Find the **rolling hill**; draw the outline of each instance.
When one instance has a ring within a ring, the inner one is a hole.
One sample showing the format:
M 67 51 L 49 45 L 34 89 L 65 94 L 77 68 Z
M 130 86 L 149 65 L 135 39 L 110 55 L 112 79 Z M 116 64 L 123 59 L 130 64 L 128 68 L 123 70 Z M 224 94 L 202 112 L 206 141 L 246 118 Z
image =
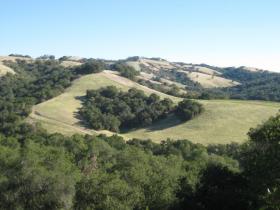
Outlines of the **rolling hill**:
M 280 107 L 280 103 L 270 102 L 248 101 L 226 100 L 199 100 L 205 107 L 205 112 L 198 117 L 188 122 L 182 123 L 171 117 L 160 121 L 149 127 L 130 131 L 121 135 L 127 139 L 134 138 L 149 139 L 158 142 L 167 138 L 176 139 L 188 139 L 192 141 L 205 144 L 212 143 L 220 143 L 241 142 L 247 139 L 246 134 L 250 128 L 256 126 L 277 113 Z M 112 132 L 104 131 L 96 131 L 85 128 L 80 122 L 77 115 L 77 111 L 81 105 L 80 97 L 85 95 L 86 90 L 91 89 L 96 89 L 110 85 L 113 85 L 123 90 L 127 90 L 133 86 L 144 91 L 148 94 L 155 93 L 163 97 L 167 97 L 176 102 L 182 100 L 176 97 L 170 96 L 138 84 L 125 78 L 118 76 L 115 72 L 109 71 L 105 71 L 101 73 L 86 75 L 74 81 L 72 86 L 67 89 L 64 93 L 54 98 L 35 106 L 28 120 L 34 122 L 40 122 L 49 132 L 59 132 L 70 135 L 75 133 L 92 134 L 97 134 L 101 133 L 108 134 L 114 134 Z
M 138 71 L 147 72 L 156 77 L 156 76 L 165 77 L 164 79 L 170 81 L 170 76 L 164 75 L 168 72 L 171 72 L 172 70 L 176 70 L 176 73 L 181 73 L 185 74 L 190 80 L 201 85 L 202 87 L 207 88 L 219 88 L 236 86 L 240 83 L 233 80 L 227 79 L 222 76 L 222 73 L 217 70 L 207 67 L 194 64 L 190 64 L 171 62 L 158 58 L 149 58 L 133 57 L 130 59 L 128 58 L 127 64 L 133 67 Z
M 219 90 L 223 93 L 231 92 L 244 99 L 251 98 L 255 101 L 237 100 L 197 100 L 205 106 L 205 112 L 198 117 L 190 121 L 183 123 L 171 116 L 163 120 L 157 122 L 151 126 L 128 131 L 120 134 L 126 139 L 136 138 L 145 139 L 151 139 L 156 142 L 169 138 L 174 139 L 188 139 L 192 141 L 205 144 L 212 143 L 218 143 L 241 142 L 247 139 L 247 133 L 250 128 L 256 126 L 277 113 L 280 107 L 280 104 L 276 102 L 265 102 L 257 101 L 258 97 L 264 98 L 264 100 L 270 100 L 279 101 L 280 93 L 279 83 L 280 79 L 279 74 L 260 70 L 252 70 L 245 67 L 236 68 L 232 67 L 228 68 L 221 68 L 210 66 L 203 64 L 191 64 L 176 62 L 171 62 L 158 58 L 149 58 L 133 57 L 124 60 L 112 61 L 97 59 L 110 69 L 96 74 L 86 74 L 69 83 L 66 90 L 56 87 L 63 94 L 50 96 L 46 95 L 42 102 L 34 106 L 32 112 L 27 120 L 32 123 L 39 122 L 50 132 L 58 132 L 70 135 L 75 133 L 90 134 L 106 134 L 111 135 L 115 133 L 107 131 L 97 131 L 89 129 L 83 126 L 80 121 L 77 112 L 81 106 L 81 97 L 83 97 L 88 89 L 96 89 L 110 85 L 115 86 L 125 91 L 132 87 L 143 90 L 147 94 L 155 93 L 161 96 L 162 98 L 167 97 L 176 102 L 180 102 L 181 98 L 165 94 L 164 88 L 168 89 L 174 85 L 178 87 L 176 91 L 181 93 L 180 97 L 187 97 L 189 92 L 196 91 L 201 95 L 205 91 Z M 0 59 L 0 68 L 5 69 L 1 72 L 14 72 L 11 68 L 6 65 L 5 61 L 16 62 L 23 59 L 27 62 L 24 68 L 28 68 L 31 63 L 36 70 L 36 62 L 47 66 L 52 64 L 59 66 L 63 66 L 62 71 L 70 73 L 74 71 L 77 66 L 95 59 L 88 59 L 76 57 L 64 57 L 58 60 L 52 59 L 50 63 L 47 59 L 38 58 L 34 59 L 25 57 L 7 56 L 2 56 Z M 138 83 L 118 75 L 118 72 L 114 71 L 113 65 L 118 62 L 127 64 L 134 67 L 140 74 L 138 77 Z M 17 74 L 24 76 L 30 74 L 29 70 L 17 68 Z M 58 72 L 48 79 L 57 81 L 59 73 Z M 149 85 L 139 82 L 139 79 L 151 82 L 154 85 Z M 60 82 L 64 83 L 63 75 L 67 75 L 64 72 Z M 55 83 L 50 82 L 50 91 Z M 235 98 L 229 95 L 225 98 Z M 44 71 L 42 74 L 38 79 L 44 76 Z M 43 90 L 42 95 L 46 94 Z M 47 94 L 49 90 L 46 87 Z

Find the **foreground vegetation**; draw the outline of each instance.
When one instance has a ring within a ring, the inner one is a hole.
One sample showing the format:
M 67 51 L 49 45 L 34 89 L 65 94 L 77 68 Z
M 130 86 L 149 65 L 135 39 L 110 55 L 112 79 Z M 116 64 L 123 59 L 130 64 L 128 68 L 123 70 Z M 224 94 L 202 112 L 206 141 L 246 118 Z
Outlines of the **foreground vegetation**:
M 150 141 L 133 140 L 126 142 L 120 137 L 88 136 L 75 135 L 71 137 L 66 137 L 60 134 L 48 134 L 38 127 L 31 126 L 23 123 L 12 135 L 0 135 L 0 209 L 8 209 L 102 209 L 151 209 L 155 210 L 174 209 L 190 209 L 194 210 L 219 209 L 231 210 L 242 209 L 280 209 L 279 192 L 279 161 L 280 116 L 276 116 L 261 126 L 249 132 L 250 141 L 242 145 L 233 144 L 229 145 L 209 145 L 208 147 L 185 140 L 172 141 L 168 140 L 157 144 Z

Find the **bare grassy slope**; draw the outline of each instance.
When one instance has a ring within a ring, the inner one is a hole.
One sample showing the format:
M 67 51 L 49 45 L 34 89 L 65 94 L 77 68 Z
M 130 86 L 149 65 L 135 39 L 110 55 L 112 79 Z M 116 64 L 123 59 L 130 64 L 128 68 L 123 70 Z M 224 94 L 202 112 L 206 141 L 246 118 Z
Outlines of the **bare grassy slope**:
M 217 76 L 207 74 L 196 72 L 190 72 L 192 73 L 187 73 L 187 76 L 192 80 L 199 83 L 204 87 L 207 88 L 224 87 L 229 87 L 234 86 L 239 84 L 240 83 L 230 80 Z
M 5 65 L 1 62 L 0 63 L 0 77 L 7 74 L 8 73 L 10 73 L 15 74 L 14 70 Z

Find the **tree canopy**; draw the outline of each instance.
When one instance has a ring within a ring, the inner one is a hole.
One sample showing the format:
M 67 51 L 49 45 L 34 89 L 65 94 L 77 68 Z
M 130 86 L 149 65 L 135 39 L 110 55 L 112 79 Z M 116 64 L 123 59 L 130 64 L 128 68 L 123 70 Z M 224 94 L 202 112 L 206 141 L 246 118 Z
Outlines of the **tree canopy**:
M 108 86 L 108 87 L 97 89 L 99 90 L 88 90 L 79 113 L 87 124 L 90 127 L 98 130 L 105 129 L 117 132 L 121 129 L 128 128 L 132 128 L 140 126 L 146 126 L 151 124 L 157 120 L 161 119 L 167 116 L 173 109 L 173 102 L 169 99 L 165 99 L 161 100 L 160 97 L 155 94 L 151 94 L 150 96 L 146 96 L 143 91 L 138 90 L 134 88 L 128 90 L 128 92 L 124 92 L 119 90 L 113 86 Z

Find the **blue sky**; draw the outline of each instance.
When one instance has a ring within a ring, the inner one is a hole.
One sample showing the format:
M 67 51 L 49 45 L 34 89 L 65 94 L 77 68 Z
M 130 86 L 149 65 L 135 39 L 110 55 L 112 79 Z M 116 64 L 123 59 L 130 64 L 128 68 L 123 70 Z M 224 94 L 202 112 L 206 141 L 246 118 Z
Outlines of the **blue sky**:
M 6 55 L 12 53 L 28 54 L 35 57 L 44 54 L 52 54 L 58 57 L 65 55 L 76 55 L 86 57 L 116 59 L 137 55 L 149 57 L 160 57 L 175 61 L 181 61 L 197 63 L 206 63 L 221 66 L 239 66 L 244 65 L 280 71 L 280 0 L 274 0 L 140 0 L 24 0 L 0 0 L 1 5 L 0 20 L 1 25 L 0 36 L 0 55 Z

